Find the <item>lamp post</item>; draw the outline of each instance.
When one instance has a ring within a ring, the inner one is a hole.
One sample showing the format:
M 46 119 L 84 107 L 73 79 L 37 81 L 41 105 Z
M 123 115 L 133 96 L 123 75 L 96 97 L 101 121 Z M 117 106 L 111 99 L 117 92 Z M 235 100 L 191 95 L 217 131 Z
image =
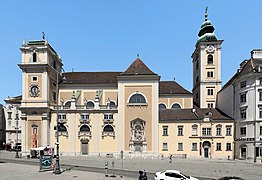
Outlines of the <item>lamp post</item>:
M 18 107 L 16 107 L 16 119 L 15 117 L 16 123 L 16 144 L 15 142 L 16 153 L 15 158 L 19 158 L 18 151 L 18 124 L 19 116 L 18 111 Z
M 59 84 L 59 74 L 62 69 L 63 71 L 65 70 L 61 67 L 60 67 L 56 69 L 56 83 L 57 81 L 56 86 L 56 162 L 54 172 L 56 175 L 59 174 L 61 174 L 60 164 L 59 153 L 59 119 L 58 102 Z M 65 80 L 65 78 L 62 79 Z

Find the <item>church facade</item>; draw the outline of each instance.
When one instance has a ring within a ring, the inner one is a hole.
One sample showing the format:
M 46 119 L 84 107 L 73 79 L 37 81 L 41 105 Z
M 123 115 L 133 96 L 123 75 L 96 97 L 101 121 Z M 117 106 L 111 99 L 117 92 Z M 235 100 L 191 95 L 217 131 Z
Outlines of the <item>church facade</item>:
M 216 108 L 216 93 L 221 89 L 221 47 L 222 41 L 216 38 L 213 27 L 206 14 L 206 20 L 202 24 L 195 50 L 192 56 L 194 69 L 193 94 L 174 81 L 161 81 L 159 75 L 151 70 L 140 58 L 135 59 L 125 71 L 105 72 L 63 72 L 63 62 L 55 50 L 46 39 L 24 42 L 20 49 L 22 53 L 22 60 L 19 66 L 22 71 L 22 97 L 20 109 L 21 113 L 21 135 L 22 153 L 27 154 L 30 148 L 50 145 L 55 147 L 58 135 L 61 155 L 104 155 L 111 154 L 118 155 L 121 151 L 130 156 L 176 156 L 197 158 L 201 157 L 210 158 L 233 158 L 233 148 L 234 120 Z

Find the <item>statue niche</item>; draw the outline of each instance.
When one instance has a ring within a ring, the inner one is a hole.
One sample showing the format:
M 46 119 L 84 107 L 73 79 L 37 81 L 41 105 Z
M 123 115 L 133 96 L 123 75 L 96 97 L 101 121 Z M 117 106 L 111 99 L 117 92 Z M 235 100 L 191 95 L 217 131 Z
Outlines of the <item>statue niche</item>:
M 135 151 L 142 152 L 146 151 L 146 146 L 145 129 L 145 121 L 138 118 L 130 122 L 131 130 L 131 137 L 129 145 L 131 151 Z

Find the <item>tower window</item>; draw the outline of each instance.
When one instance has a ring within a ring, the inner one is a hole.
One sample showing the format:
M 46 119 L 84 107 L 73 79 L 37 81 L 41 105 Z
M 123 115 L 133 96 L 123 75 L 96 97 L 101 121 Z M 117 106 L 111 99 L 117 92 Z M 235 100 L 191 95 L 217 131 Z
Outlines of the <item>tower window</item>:
M 213 71 L 208 71 L 207 73 L 207 77 L 211 78 L 209 77 L 215 77 L 213 75 Z
M 207 89 L 207 95 L 213 95 L 213 89 Z
M 32 79 L 32 81 L 37 81 L 37 77 L 35 76 L 33 76 Z
M 209 64 L 213 64 L 213 56 L 212 55 L 208 55 L 207 60 L 208 58 L 207 63 Z
M 37 55 L 35 51 L 33 54 L 33 62 L 37 62 Z

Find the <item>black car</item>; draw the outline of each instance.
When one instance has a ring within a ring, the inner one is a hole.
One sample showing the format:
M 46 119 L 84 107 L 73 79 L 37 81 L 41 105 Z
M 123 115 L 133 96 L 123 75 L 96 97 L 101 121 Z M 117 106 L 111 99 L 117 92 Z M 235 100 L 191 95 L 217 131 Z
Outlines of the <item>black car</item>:
M 245 180 L 243 178 L 232 176 L 228 176 L 220 178 L 217 180 Z

